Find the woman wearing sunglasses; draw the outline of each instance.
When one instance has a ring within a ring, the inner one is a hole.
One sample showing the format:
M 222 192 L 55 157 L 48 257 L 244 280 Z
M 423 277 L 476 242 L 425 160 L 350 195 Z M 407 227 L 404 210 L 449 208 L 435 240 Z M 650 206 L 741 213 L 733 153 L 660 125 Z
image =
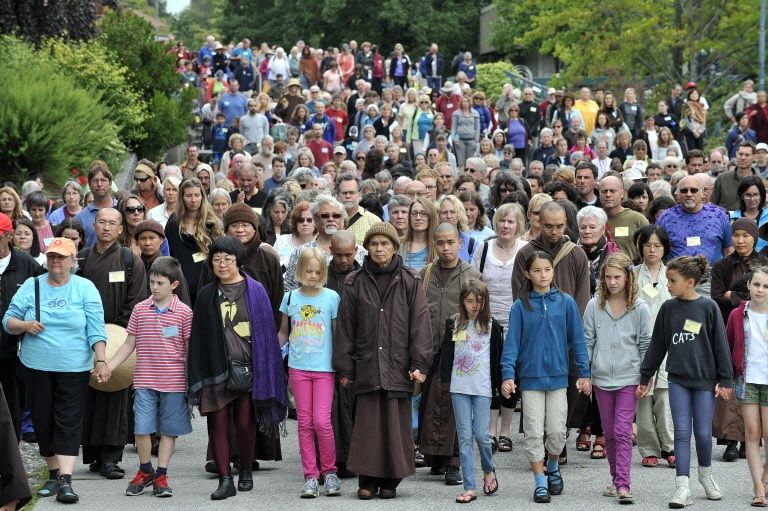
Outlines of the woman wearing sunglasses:
M 140 200 L 139 196 L 132 194 L 128 194 L 119 201 L 117 209 L 122 214 L 122 231 L 119 236 L 119 241 L 122 245 L 131 249 L 137 256 L 141 256 L 141 251 L 137 241 L 134 235 L 136 226 L 147 218 L 147 210 Z M 164 239 L 161 245 L 160 250 L 161 255 L 165 256 L 169 255 L 169 248 L 167 243 Z

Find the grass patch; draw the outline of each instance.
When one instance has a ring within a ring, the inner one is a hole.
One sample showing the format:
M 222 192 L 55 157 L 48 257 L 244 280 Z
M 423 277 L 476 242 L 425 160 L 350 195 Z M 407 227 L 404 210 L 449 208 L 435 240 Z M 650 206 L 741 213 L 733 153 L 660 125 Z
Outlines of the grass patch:
M 32 497 L 29 503 L 25 507 L 25 509 L 29 510 L 33 509 L 40 497 L 37 492 L 45 483 L 48 477 L 48 469 L 46 464 L 43 464 L 38 470 L 34 472 L 34 476 L 38 483 L 32 487 Z

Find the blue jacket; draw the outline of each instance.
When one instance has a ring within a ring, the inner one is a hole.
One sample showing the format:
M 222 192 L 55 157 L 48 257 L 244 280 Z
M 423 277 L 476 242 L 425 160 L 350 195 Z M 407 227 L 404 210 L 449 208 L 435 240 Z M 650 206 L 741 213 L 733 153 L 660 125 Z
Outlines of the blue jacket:
M 324 113 L 322 120 L 317 118 L 314 113 L 309 120 L 305 124 L 305 132 L 311 131 L 314 124 L 321 124 L 323 128 L 323 139 L 332 145 L 334 144 L 336 135 L 334 122 Z
M 590 377 L 589 361 L 581 319 L 575 299 L 553 287 L 549 292 L 543 295 L 534 291 L 530 293 L 529 302 L 532 310 L 528 310 L 520 299 L 516 300 L 510 312 L 508 330 L 501 359 L 502 379 L 518 379 L 520 390 L 554 390 L 568 387 L 569 361 L 569 349 L 572 353 L 578 369 L 578 378 Z

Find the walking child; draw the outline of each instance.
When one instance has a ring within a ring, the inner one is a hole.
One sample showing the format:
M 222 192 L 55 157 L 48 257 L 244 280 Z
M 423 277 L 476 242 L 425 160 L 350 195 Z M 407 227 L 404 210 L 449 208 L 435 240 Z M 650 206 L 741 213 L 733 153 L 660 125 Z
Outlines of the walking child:
M 518 300 L 514 303 L 510 313 L 509 326 L 502 354 L 502 394 L 507 398 L 518 388 L 515 379 L 519 378 L 523 409 L 523 428 L 525 435 L 525 447 L 534 477 L 535 487 L 533 498 L 536 503 L 549 503 L 552 495 L 562 495 L 564 483 L 560 473 L 559 458 L 566 441 L 567 395 L 569 367 L 569 349 L 573 354 L 578 374 L 575 388 L 587 395 L 591 394 L 591 386 L 589 362 L 579 310 L 574 299 L 553 287 L 554 267 L 552 256 L 544 251 L 533 251 L 524 262 L 526 278 Z M 544 475 L 544 458 L 546 453 L 548 476 Z M 546 433 L 546 446 L 543 440 Z
M 321 473 L 325 478 L 324 491 L 327 496 L 340 495 L 340 481 L 336 474 L 335 446 L 331 418 L 335 374 L 332 367 L 332 334 L 340 300 L 336 292 L 325 287 L 328 273 L 328 264 L 325 254 L 317 248 L 306 248 L 300 254 L 295 278 L 301 287 L 284 295 L 280 308 L 283 315 L 278 336 L 282 345 L 289 343 L 288 367 L 290 384 L 295 398 L 297 415 L 299 444 L 305 483 L 300 494 L 302 498 L 316 498 L 319 494 L 319 480 Z M 315 445 L 315 436 L 318 442 L 320 463 L 318 467 Z
M 470 279 L 462 284 L 459 300 L 459 312 L 446 322 L 440 365 L 440 378 L 443 383 L 449 384 L 458 438 L 461 469 L 463 476 L 464 491 L 455 498 L 457 503 L 468 503 L 476 500 L 476 483 L 473 450 L 473 439 L 478 445 L 483 473 L 483 492 L 490 496 L 499 489 L 493 462 L 489 426 L 491 398 L 499 395 L 501 383 L 501 370 L 500 361 L 503 342 L 503 328 L 490 314 L 488 287 L 479 279 Z
M 648 392 L 648 383 L 666 356 L 666 365 L 669 381 L 669 397 L 674 429 L 674 443 L 676 458 L 676 490 L 669 502 L 669 508 L 682 508 L 693 503 L 689 483 L 691 449 L 690 444 L 692 431 L 695 436 L 698 465 L 698 478 L 709 500 L 721 500 L 722 494 L 712 475 L 712 424 L 715 397 L 728 399 L 731 393 L 733 371 L 722 316 L 716 303 L 709 298 L 699 295 L 695 289 L 708 269 L 707 259 L 703 255 L 677 257 L 667 265 L 667 287 L 674 298 L 662 304 L 655 323 L 650 345 L 642 363 L 640 384 L 637 389 L 637 398 L 644 398 Z
M 117 369 L 136 350 L 136 363 L 133 382 L 134 390 L 135 441 L 139 456 L 139 470 L 124 492 L 129 496 L 139 495 L 152 484 L 154 497 L 170 497 L 174 494 L 168 484 L 167 472 L 177 436 L 189 434 L 192 430 L 190 412 L 186 397 L 187 385 L 187 353 L 192 321 L 192 310 L 173 293 L 181 277 L 181 269 L 177 260 L 171 257 L 158 257 L 149 269 L 151 296 L 137 305 L 132 312 L 127 328 L 126 341 L 108 363 L 111 372 Z M 157 469 L 153 469 L 151 455 L 152 442 L 150 435 L 156 432 L 160 435 Z
M 589 301 L 584 314 L 584 333 L 591 363 L 593 390 L 597 400 L 606 441 L 606 448 L 612 482 L 603 492 L 604 496 L 617 497 L 621 504 L 633 503 L 634 498 L 630 491 L 630 473 L 633 447 L 632 428 L 636 405 L 636 389 L 640 379 L 640 366 L 650 341 L 651 332 L 650 313 L 648 306 L 638 295 L 634 266 L 626 254 L 618 253 L 607 256 L 601 268 L 596 296 Z
M 638 448 L 644 467 L 658 467 L 659 458 L 663 458 L 671 468 L 675 468 L 674 440 L 665 359 L 651 380 L 647 397 L 638 401 L 636 409 L 637 438 Z M 634 268 L 637 279 L 638 295 L 648 304 L 650 311 L 650 326 L 654 324 L 661 305 L 672 297 L 667 287 L 666 268 L 663 259 L 669 253 L 670 244 L 667 232 L 663 227 L 652 224 L 639 228 L 634 235 L 637 251 L 643 262 Z
M 746 455 L 754 490 L 752 502 L 752 507 L 768 507 L 766 488 L 768 484 L 768 462 L 761 464 L 760 441 L 762 436 L 764 444 L 768 450 L 768 341 L 768 281 L 768 267 L 760 266 L 752 269 L 748 284 L 750 300 L 744 301 L 730 313 L 726 329 L 729 344 L 731 349 L 735 382 L 735 394 L 740 404 L 745 425 Z

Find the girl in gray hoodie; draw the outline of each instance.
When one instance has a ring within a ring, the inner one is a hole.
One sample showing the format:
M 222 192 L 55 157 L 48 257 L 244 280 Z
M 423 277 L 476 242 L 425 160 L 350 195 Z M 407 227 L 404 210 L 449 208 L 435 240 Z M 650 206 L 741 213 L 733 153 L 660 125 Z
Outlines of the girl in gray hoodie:
M 634 268 L 628 256 L 622 252 L 607 257 L 601 269 L 596 297 L 590 300 L 584 314 L 584 333 L 590 359 L 595 395 L 597 400 L 606 441 L 606 450 L 613 482 L 604 491 L 605 496 L 617 496 L 621 503 L 631 503 L 634 499 L 630 491 L 630 470 L 633 450 L 632 427 L 637 400 L 635 393 L 640 380 L 640 367 L 651 338 L 650 310 L 647 304 L 639 298 Z

